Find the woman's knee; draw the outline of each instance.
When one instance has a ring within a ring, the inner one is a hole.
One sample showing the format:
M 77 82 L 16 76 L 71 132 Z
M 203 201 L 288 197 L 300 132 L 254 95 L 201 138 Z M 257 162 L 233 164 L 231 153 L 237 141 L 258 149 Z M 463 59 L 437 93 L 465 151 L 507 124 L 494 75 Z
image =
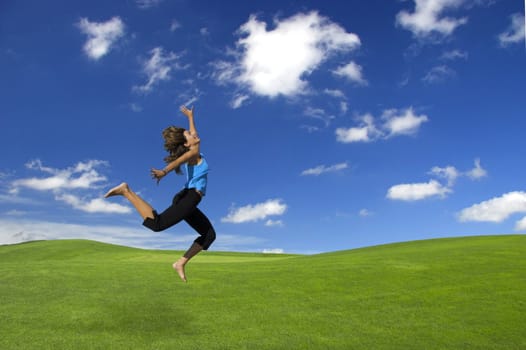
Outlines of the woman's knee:
M 162 223 L 159 216 L 154 210 L 154 218 L 148 218 L 150 217 L 145 218 L 143 222 L 143 226 L 144 226 L 155 232 L 159 232 L 164 230 L 165 229 L 166 229 Z
M 200 237 L 199 237 L 194 241 L 203 247 L 203 250 L 207 250 L 215 240 L 216 239 L 216 235 L 215 231 L 211 226 L 206 232 L 202 233 Z

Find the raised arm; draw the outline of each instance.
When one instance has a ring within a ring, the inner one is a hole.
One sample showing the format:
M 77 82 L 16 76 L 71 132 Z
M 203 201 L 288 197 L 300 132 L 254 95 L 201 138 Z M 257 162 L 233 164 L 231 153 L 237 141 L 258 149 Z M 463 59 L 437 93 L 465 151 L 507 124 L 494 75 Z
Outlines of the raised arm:
M 181 112 L 186 116 L 187 116 L 189 123 L 189 131 L 192 135 L 196 136 L 198 135 L 196 130 L 195 125 L 193 113 L 194 108 L 192 105 L 191 109 L 189 109 L 185 106 L 184 105 L 180 107 Z
M 156 179 L 158 183 L 168 173 L 173 170 L 177 168 L 181 165 L 190 161 L 194 161 L 200 157 L 200 142 L 195 126 L 193 112 L 194 109 L 192 105 L 191 110 L 184 105 L 180 107 L 181 112 L 188 118 L 189 123 L 189 127 L 188 132 L 192 135 L 189 139 L 187 135 L 188 146 L 187 144 L 184 145 L 188 147 L 188 151 L 184 153 L 176 159 L 171 162 L 165 166 L 163 170 L 152 168 L 151 173 L 152 178 Z

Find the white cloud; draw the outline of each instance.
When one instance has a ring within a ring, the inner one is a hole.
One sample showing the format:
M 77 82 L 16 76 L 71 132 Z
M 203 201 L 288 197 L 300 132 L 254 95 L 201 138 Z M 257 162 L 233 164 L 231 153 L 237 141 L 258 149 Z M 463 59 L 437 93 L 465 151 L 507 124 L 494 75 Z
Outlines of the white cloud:
M 342 128 L 336 129 L 335 134 L 336 132 L 337 141 L 345 143 L 360 142 L 369 142 L 375 140 L 382 135 L 382 132 L 375 127 L 374 122 L 374 118 L 371 114 L 367 114 L 358 118 L 360 121 L 360 127 Z
M 440 167 L 436 166 L 431 169 L 430 174 L 447 180 L 448 187 L 452 187 L 455 183 L 456 179 L 462 176 L 466 176 L 473 180 L 477 180 L 487 176 L 487 171 L 481 167 L 480 163 L 480 159 L 476 158 L 474 162 L 475 164 L 474 168 L 468 171 L 464 172 L 460 172 L 454 166 Z
M 392 186 L 388 191 L 387 197 L 391 199 L 411 201 L 424 199 L 430 197 L 436 196 L 445 197 L 448 193 L 452 192 L 452 189 L 457 179 L 462 176 L 466 176 L 472 179 L 477 179 L 486 176 L 487 172 L 480 165 L 480 159 L 475 159 L 475 168 L 466 172 L 461 172 L 452 166 L 441 167 L 435 166 L 429 172 L 430 175 L 446 180 L 446 185 L 440 183 L 436 180 L 430 180 L 429 182 L 425 183 L 403 184 Z
M 126 214 L 132 212 L 129 207 L 113 203 L 106 202 L 97 194 L 94 199 L 93 195 L 87 196 L 80 196 L 80 192 L 98 189 L 106 185 L 107 179 L 104 175 L 100 174 L 98 168 L 102 166 L 108 166 L 108 162 L 99 160 L 91 160 L 84 162 L 79 162 L 73 166 L 62 169 L 58 169 L 44 166 L 40 160 L 32 160 L 25 165 L 28 169 L 40 172 L 46 174 L 46 176 L 25 178 L 13 180 L 10 184 L 9 196 L 4 195 L 0 195 L 0 198 L 5 197 L 7 202 L 30 204 L 35 204 L 35 202 L 30 200 L 18 197 L 18 194 L 23 190 L 30 190 L 44 192 L 53 192 L 55 200 L 69 204 L 72 208 L 89 213 L 113 213 Z
M 506 47 L 510 45 L 522 42 L 526 39 L 525 37 L 526 33 L 525 24 L 525 16 L 520 13 L 514 13 L 510 18 L 511 22 L 507 30 L 498 35 L 498 40 L 501 47 Z
M 382 118 L 385 120 L 383 128 L 387 133 L 387 137 L 395 136 L 400 135 L 410 135 L 415 134 L 423 123 L 428 121 L 428 117 L 425 115 L 416 115 L 411 107 L 401 111 L 394 109 L 384 111 Z
M 339 67 L 335 70 L 333 72 L 335 75 L 346 78 L 361 85 L 367 85 L 368 83 L 363 77 L 362 68 L 361 66 L 352 61 L 347 64 Z
M 253 222 L 265 219 L 269 216 L 283 215 L 287 208 L 287 205 L 283 203 L 280 199 L 270 199 L 265 202 L 252 205 L 248 205 L 243 207 L 231 209 L 229 214 L 225 217 L 221 219 L 222 222 L 237 223 Z
M 361 142 L 368 142 L 372 140 L 369 136 L 369 128 L 366 126 L 362 127 L 342 128 L 337 128 L 335 132 L 336 134 L 337 141 L 344 143 Z
M 515 191 L 504 194 L 501 196 L 490 199 L 461 210 L 458 217 L 461 222 L 471 221 L 486 222 L 493 222 L 498 223 L 504 221 L 510 216 L 517 213 L 526 213 L 526 192 Z M 517 223 L 517 227 L 522 228 L 525 222 L 525 219 L 523 219 Z
M 259 21 L 253 14 L 247 22 L 240 27 L 239 32 L 242 37 L 237 41 L 236 46 L 241 51 L 236 53 L 236 62 L 218 62 L 214 64 L 216 71 L 214 75 L 219 84 L 234 83 L 248 89 L 255 94 L 270 97 L 275 97 L 279 95 L 292 96 L 303 93 L 308 89 L 308 83 L 306 77 L 318 68 L 329 57 L 337 52 L 348 52 L 360 46 L 360 40 L 356 34 L 346 32 L 342 27 L 313 11 L 309 13 L 300 13 L 294 16 L 281 20 L 275 19 L 274 29 L 268 30 L 266 23 Z
M 369 142 L 401 135 L 409 135 L 416 134 L 423 123 L 429 120 L 426 115 L 416 115 L 411 107 L 404 110 L 399 110 L 395 109 L 385 110 L 382 115 L 383 125 L 376 126 L 374 118 L 371 114 L 367 114 L 359 118 L 360 123 L 360 127 L 342 128 L 337 128 L 336 133 L 337 141 L 345 143 L 360 142 Z
M 311 175 L 318 176 L 325 173 L 338 172 L 340 171 L 348 168 L 348 164 L 345 162 L 341 163 L 329 166 L 321 165 L 314 168 L 312 168 L 305 170 L 300 174 L 302 175 Z
M 422 79 L 425 82 L 430 84 L 443 82 L 451 78 L 456 76 L 456 71 L 446 65 L 440 65 L 432 68 Z
M 426 38 L 433 34 L 437 34 L 443 36 L 451 35 L 456 28 L 468 22 L 466 18 L 455 18 L 443 16 L 443 13 L 459 7 L 465 0 L 414 0 L 415 4 L 415 8 L 414 12 L 402 11 L 397 14 L 396 18 L 396 22 L 404 28 L 412 32 L 415 37 L 420 38 Z
M 526 231 L 526 217 L 525 217 L 516 222 L 515 229 L 517 231 Z
M 117 40 L 124 35 L 124 24 L 119 17 L 114 17 L 106 22 L 91 22 L 86 18 L 82 18 L 77 24 L 81 31 L 89 37 L 83 48 L 88 57 L 92 59 L 97 60 L 101 58 L 108 53 Z
M 479 179 L 483 177 L 487 176 L 487 171 L 481 167 L 480 163 L 480 159 L 476 158 L 478 159 L 475 159 L 475 167 L 466 173 L 466 175 L 472 179 Z
M 134 90 L 145 93 L 149 93 L 158 82 L 162 81 L 166 81 L 171 79 L 170 73 L 173 68 L 181 68 L 177 62 L 178 57 L 175 53 L 171 52 L 164 54 L 162 47 L 156 47 L 150 51 L 150 58 L 143 63 L 143 71 L 149 80 L 143 85 L 134 87 Z
M 63 193 L 61 194 L 57 194 L 55 198 L 66 203 L 70 205 L 74 208 L 88 213 L 108 213 L 127 214 L 132 212 L 132 209 L 130 207 L 121 205 L 116 203 L 112 203 L 107 201 L 102 198 L 87 199 L 83 198 L 79 198 L 78 196 L 70 194 Z
M 43 166 L 41 160 L 35 160 L 26 164 L 27 168 L 50 174 L 53 176 L 38 178 L 35 177 L 15 180 L 11 184 L 11 193 L 18 193 L 21 188 L 26 188 L 41 191 L 51 191 L 77 189 L 87 189 L 93 187 L 102 182 L 106 182 L 106 177 L 98 173 L 96 168 L 100 166 L 107 166 L 108 162 L 97 160 L 90 160 L 86 162 L 79 162 L 73 167 L 69 167 L 65 169 L 56 169 Z
M 387 198 L 394 200 L 413 201 L 421 200 L 427 198 L 437 196 L 441 197 L 445 197 L 451 191 L 448 187 L 444 186 L 435 180 L 431 180 L 426 183 L 402 184 L 393 186 L 389 189 L 387 194 Z

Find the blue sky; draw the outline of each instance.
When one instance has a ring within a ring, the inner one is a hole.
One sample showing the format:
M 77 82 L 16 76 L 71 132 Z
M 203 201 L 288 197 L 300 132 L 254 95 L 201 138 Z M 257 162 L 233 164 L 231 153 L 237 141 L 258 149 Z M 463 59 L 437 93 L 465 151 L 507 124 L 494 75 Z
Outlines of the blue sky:
M 524 3 L 518 0 L 282 1 L 200 1 L 178 0 L 76 1 L 7 1 L 0 4 L 0 149 L 0 245 L 38 239 L 84 238 L 144 248 L 185 249 L 196 235 L 185 223 L 156 234 L 142 227 L 140 217 L 123 198 L 101 199 L 107 189 L 125 181 L 157 210 L 164 209 L 184 183 L 184 177 L 171 174 L 157 186 L 148 174 L 151 167 L 163 167 L 162 129 L 169 125 L 188 126 L 179 105 L 194 105 L 201 146 L 211 168 L 207 195 L 200 206 L 212 221 L 219 236 L 211 250 L 306 253 L 325 252 L 393 242 L 444 237 L 526 232 L 526 166 L 524 160 L 526 141 Z

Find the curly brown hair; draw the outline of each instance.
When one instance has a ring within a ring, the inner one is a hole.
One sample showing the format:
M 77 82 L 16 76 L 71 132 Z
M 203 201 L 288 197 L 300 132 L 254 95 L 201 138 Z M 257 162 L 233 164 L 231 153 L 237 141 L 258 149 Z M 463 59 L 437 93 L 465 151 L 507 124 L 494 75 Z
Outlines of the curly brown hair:
M 165 163 L 169 163 L 176 159 L 189 150 L 189 148 L 184 145 L 187 141 L 184 135 L 184 130 L 186 129 L 174 126 L 169 126 L 162 131 L 162 135 L 164 140 L 164 149 L 170 153 L 164 159 Z M 177 174 L 183 174 L 179 165 L 175 170 Z

